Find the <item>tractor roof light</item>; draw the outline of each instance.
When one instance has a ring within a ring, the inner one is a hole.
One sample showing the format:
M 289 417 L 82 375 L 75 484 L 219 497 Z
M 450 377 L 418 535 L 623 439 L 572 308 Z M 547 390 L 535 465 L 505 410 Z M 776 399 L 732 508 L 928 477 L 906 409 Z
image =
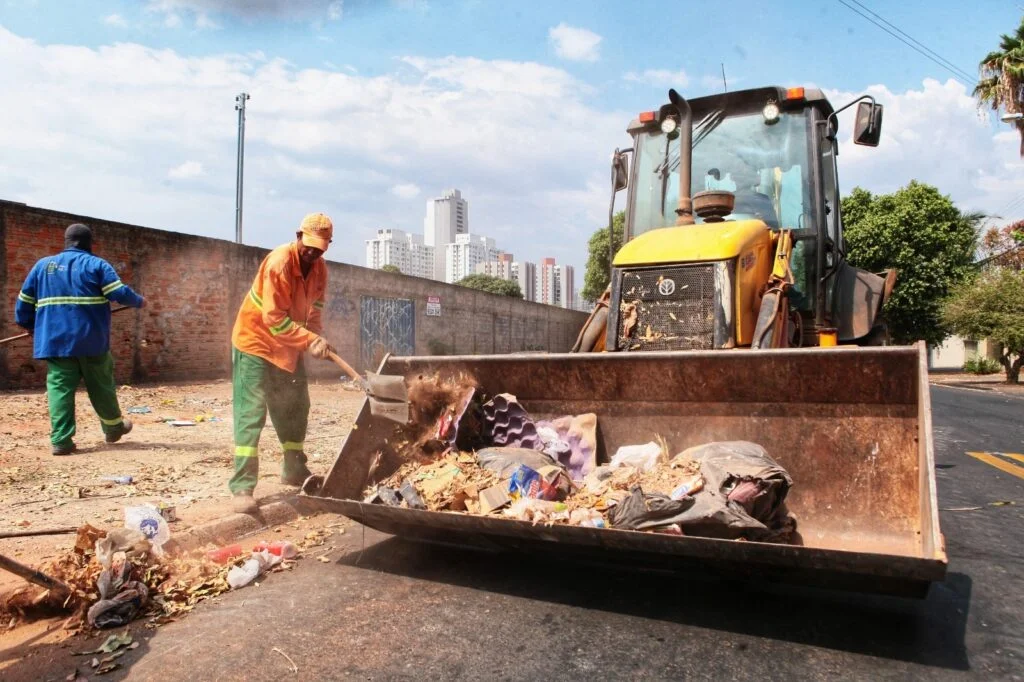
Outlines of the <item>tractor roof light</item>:
M 769 100 L 765 105 L 762 111 L 764 121 L 766 125 L 772 125 L 778 122 L 780 115 L 780 110 L 778 104 L 773 100 Z

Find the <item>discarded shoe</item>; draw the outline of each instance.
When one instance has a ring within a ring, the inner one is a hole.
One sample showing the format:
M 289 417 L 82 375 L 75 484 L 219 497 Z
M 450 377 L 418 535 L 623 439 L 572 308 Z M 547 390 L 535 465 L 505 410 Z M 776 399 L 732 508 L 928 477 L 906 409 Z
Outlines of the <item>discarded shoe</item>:
M 232 503 L 232 510 L 236 513 L 251 515 L 257 514 L 259 510 L 258 504 L 255 500 L 251 491 L 240 492 L 234 493 Z
M 126 435 L 132 431 L 133 425 L 131 421 L 127 419 L 123 419 L 122 423 L 118 425 L 111 431 L 106 434 L 105 439 L 107 443 L 116 443 L 125 435 Z
M 65 444 L 52 446 L 52 455 L 57 456 L 65 456 L 76 452 L 77 448 L 73 442 L 69 441 Z

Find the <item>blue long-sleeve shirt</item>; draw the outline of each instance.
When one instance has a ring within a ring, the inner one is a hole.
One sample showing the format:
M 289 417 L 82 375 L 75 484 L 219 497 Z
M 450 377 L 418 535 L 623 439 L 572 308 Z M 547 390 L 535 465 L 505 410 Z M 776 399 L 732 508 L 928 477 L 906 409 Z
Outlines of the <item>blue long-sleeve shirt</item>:
M 15 322 L 34 335 L 34 357 L 38 359 L 61 357 L 95 356 L 106 353 L 110 347 L 111 301 L 132 307 L 141 307 L 144 299 L 122 282 L 113 267 L 101 258 L 79 248 L 69 248 L 58 254 L 41 259 L 33 267 L 23 285 L 15 307 Z

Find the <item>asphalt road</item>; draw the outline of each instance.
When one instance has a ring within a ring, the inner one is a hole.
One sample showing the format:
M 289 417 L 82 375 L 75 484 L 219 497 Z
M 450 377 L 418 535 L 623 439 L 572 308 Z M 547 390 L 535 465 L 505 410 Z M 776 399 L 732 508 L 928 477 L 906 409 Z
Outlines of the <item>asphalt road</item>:
M 131 680 L 432 679 L 956 679 L 983 675 L 988 679 L 1024 679 L 1024 639 L 1020 630 L 1024 608 L 1024 481 L 964 453 L 968 451 L 1024 451 L 1024 400 L 996 394 L 936 387 L 932 391 L 940 508 L 983 507 L 979 510 L 940 512 L 950 558 L 948 578 L 921 601 L 804 589 L 618 572 L 554 561 L 501 560 L 451 548 L 423 546 L 369 532 L 351 531 L 329 564 L 306 560 L 295 573 L 274 575 L 260 586 L 238 591 L 178 622 L 162 628 L 139 649 L 120 659 L 126 667 L 106 678 Z M 991 506 L 1002 499 L 1017 505 Z M 288 656 L 299 670 L 293 677 Z

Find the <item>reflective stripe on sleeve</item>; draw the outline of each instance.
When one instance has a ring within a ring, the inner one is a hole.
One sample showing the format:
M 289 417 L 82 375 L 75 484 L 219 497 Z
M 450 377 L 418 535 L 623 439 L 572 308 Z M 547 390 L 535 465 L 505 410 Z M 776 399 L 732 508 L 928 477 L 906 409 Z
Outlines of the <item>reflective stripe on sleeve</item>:
M 102 293 L 106 296 L 115 291 L 125 286 L 121 280 L 115 280 L 115 281 L 107 285 L 102 288 Z

